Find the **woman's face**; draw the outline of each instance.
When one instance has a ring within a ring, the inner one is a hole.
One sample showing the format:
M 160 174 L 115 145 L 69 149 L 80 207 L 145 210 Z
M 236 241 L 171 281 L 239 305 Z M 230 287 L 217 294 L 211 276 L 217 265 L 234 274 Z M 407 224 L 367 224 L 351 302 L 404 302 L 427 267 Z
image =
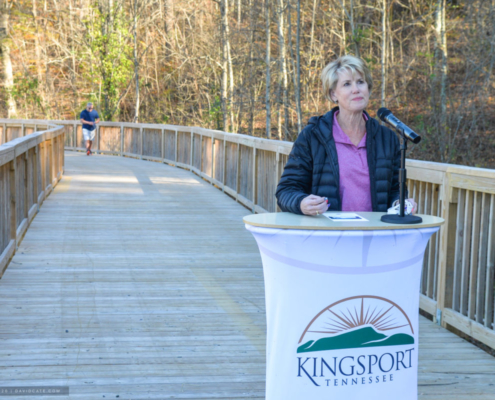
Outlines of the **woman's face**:
M 334 101 L 337 100 L 340 110 L 351 112 L 362 112 L 367 107 L 369 100 L 369 89 L 367 83 L 359 72 L 352 73 L 350 70 L 346 69 L 344 71 L 339 73 L 339 78 L 335 90 L 331 90 L 331 96 Z

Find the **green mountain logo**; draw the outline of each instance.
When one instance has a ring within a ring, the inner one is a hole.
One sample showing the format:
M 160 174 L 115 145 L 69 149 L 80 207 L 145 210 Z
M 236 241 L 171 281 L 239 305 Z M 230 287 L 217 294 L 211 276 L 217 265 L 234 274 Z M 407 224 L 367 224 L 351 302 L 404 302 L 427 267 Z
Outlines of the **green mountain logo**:
M 358 348 L 410 345 L 415 343 L 415 335 L 412 323 L 406 312 L 399 305 L 388 299 L 373 295 L 362 295 L 342 299 L 331 304 L 320 311 L 309 323 L 304 330 L 298 342 L 297 353 Z
M 414 337 L 408 334 L 403 333 L 399 333 L 389 336 L 383 334 L 378 332 L 371 326 L 367 326 L 359 329 L 346 332 L 335 336 L 323 338 L 315 341 L 311 340 L 298 347 L 297 353 L 346 349 L 355 348 L 378 347 L 386 346 L 407 345 L 414 344 Z

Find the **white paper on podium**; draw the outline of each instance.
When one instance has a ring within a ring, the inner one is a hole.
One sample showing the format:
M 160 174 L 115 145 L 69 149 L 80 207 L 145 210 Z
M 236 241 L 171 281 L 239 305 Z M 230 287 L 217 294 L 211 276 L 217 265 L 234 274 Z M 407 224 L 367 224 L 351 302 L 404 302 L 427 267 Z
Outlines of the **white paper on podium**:
M 352 222 L 361 221 L 368 221 L 368 220 L 361 216 L 355 213 L 337 212 L 327 212 L 323 213 L 323 215 L 331 220 L 336 221 L 343 222 L 348 221 Z

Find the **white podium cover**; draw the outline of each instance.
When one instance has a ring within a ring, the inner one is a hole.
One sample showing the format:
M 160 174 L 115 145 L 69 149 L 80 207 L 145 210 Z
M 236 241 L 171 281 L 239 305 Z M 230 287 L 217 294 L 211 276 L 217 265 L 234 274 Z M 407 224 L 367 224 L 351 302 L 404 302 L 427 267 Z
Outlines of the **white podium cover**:
M 438 227 L 392 230 L 300 230 L 269 228 L 246 225 L 257 241 L 263 261 L 266 295 L 267 333 L 267 371 L 266 400 L 316 400 L 320 399 L 353 400 L 417 400 L 419 287 L 424 253 L 428 240 Z

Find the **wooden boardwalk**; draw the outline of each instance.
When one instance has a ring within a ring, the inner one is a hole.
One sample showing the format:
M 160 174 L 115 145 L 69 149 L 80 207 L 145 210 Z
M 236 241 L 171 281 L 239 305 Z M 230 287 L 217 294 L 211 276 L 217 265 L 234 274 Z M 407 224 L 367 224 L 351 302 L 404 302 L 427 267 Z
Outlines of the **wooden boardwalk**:
M 42 206 L 0 283 L 0 386 L 70 386 L 70 399 L 264 399 L 264 355 L 265 325 L 263 275 L 258 249 L 250 233 L 244 229 L 242 219 L 249 211 L 215 188 L 189 172 L 161 164 L 111 156 L 86 157 L 80 153 L 67 152 L 64 178 Z M 419 399 L 495 399 L 495 358 L 421 317 Z M 59 400 L 65 396 L 41 398 Z

